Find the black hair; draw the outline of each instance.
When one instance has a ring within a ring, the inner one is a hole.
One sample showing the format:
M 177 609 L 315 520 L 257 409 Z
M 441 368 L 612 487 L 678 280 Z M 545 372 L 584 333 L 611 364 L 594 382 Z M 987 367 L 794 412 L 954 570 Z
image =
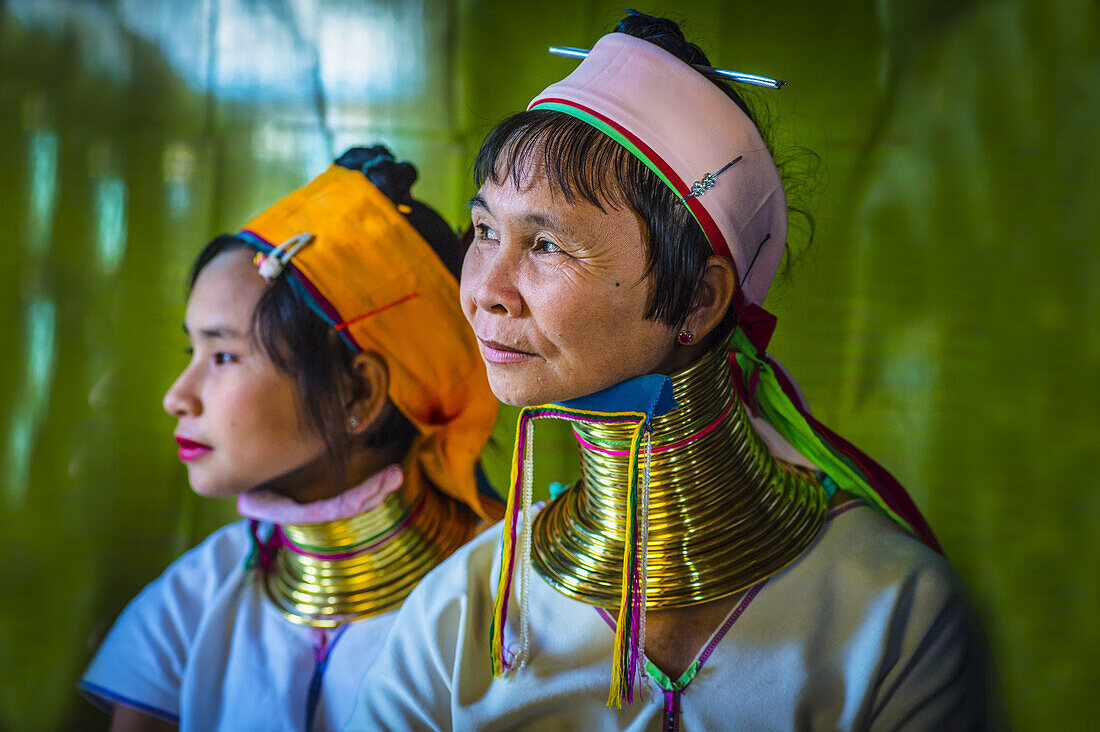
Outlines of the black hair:
M 688 316 L 712 248 L 700 226 L 677 195 L 640 160 L 608 136 L 583 121 L 555 110 L 532 110 L 514 114 L 496 125 L 483 141 L 474 163 L 474 183 L 479 187 L 487 180 L 499 185 L 509 178 L 518 189 L 525 181 L 523 177 L 531 162 L 540 163 L 553 194 L 561 194 L 568 203 L 581 199 L 602 209 L 629 207 L 642 219 L 647 250 L 647 274 L 654 276 L 647 317 L 679 328 Z M 689 64 L 712 65 L 700 47 L 686 40 L 679 26 L 671 20 L 629 10 L 614 30 L 637 37 L 659 46 Z M 768 144 L 766 130 L 761 129 L 753 110 L 738 91 L 716 74 L 700 72 L 726 94 L 750 118 Z M 715 335 L 725 334 L 733 327 L 733 307 Z M 806 218 L 810 239 L 813 232 L 813 219 L 800 208 L 788 207 Z
M 263 292 L 252 315 L 251 334 L 278 370 L 295 379 L 299 398 L 299 414 L 303 427 L 321 436 L 336 468 L 336 477 L 343 489 L 349 452 L 352 447 L 374 447 L 384 445 L 406 454 L 418 432 L 414 426 L 395 406 L 384 421 L 359 436 L 349 437 L 345 429 L 346 412 L 349 405 L 366 397 L 365 385 L 353 368 L 355 355 L 333 328 L 312 310 L 304 298 L 285 276 L 278 276 Z M 352 148 L 335 161 L 338 166 L 360 171 L 396 204 L 456 278 L 460 272 L 462 252 L 458 238 L 438 213 L 410 196 L 410 188 L 417 178 L 416 169 L 409 163 L 396 161 L 383 145 L 367 148 Z M 219 255 L 236 250 L 256 251 L 249 242 L 237 236 L 222 233 L 210 241 L 195 259 L 189 279 L 190 291 L 205 267 Z

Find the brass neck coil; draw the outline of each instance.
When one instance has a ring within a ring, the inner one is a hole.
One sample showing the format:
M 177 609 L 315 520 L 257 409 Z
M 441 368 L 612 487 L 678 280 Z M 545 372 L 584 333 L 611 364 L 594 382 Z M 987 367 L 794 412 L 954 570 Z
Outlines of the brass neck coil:
M 647 560 L 647 609 L 685 607 L 732 595 L 774 574 L 798 557 L 813 539 L 824 520 L 827 501 L 822 485 L 812 472 L 775 459 L 751 426 L 733 383 L 726 348 L 712 350 L 689 367 L 671 376 L 678 409 L 653 421 L 650 450 Z M 533 524 L 533 566 L 548 583 L 567 596 L 596 606 L 615 607 L 620 604 L 631 425 L 572 423 L 580 448 L 582 480 L 538 513 Z M 639 472 L 645 464 L 645 455 L 639 456 Z
M 405 469 L 405 483 L 374 509 L 349 518 L 326 522 L 279 526 L 284 544 L 264 577 L 268 596 L 291 622 L 321 628 L 333 628 L 347 622 L 383 613 L 398 607 L 426 573 L 474 536 L 477 518 L 467 507 L 445 496 L 425 483 L 414 465 Z

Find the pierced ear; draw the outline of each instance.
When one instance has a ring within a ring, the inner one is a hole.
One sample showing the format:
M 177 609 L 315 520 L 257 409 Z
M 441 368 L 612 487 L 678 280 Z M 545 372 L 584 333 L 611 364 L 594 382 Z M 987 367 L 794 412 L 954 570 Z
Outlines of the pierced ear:
M 363 395 L 347 405 L 345 430 L 349 434 L 357 435 L 369 431 L 379 419 L 388 401 L 388 370 L 384 361 L 379 355 L 373 352 L 367 352 L 356 355 L 351 366 L 360 383 L 354 393 Z
M 694 301 L 681 330 L 694 334 L 689 343 L 683 343 L 683 339 L 678 339 L 684 345 L 700 343 L 721 323 L 731 305 L 737 286 L 737 277 L 733 263 L 725 257 L 710 255 L 704 268 L 703 275 L 697 288 Z

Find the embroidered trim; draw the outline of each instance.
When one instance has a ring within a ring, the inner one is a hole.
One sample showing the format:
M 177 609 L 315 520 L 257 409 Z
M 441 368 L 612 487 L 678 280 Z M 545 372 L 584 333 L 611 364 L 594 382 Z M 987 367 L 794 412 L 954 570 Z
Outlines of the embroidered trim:
M 320 635 L 314 649 L 315 667 L 308 689 L 306 704 L 306 723 L 304 729 L 308 732 L 312 729 L 320 696 L 323 677 L 333 650 L 343 634 L 347 629 L 349 625 L 343 625 L 336 630 L 330 642 L 327 630 L 318 628 L 313 630 Z

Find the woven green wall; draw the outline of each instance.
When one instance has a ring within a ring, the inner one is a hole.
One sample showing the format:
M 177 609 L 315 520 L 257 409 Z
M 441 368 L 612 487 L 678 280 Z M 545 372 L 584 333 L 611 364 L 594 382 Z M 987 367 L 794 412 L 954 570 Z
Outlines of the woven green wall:
M 462 224 L 472 153 L 488 127 L 573 66 L 544 52 L 549 44 L 588 46 L 622 11 L 612 2 L 379 1 L 327 3 L 135 0 L 58 3 L 12 0 L 0 6 L 0 254 L 0 549 L 4 570 L 0 623 L 0 730 L 94 729 L 106 720 L 78 697 L 73 684 L 117 611 L 176 556 L 233 516 L 232 504 L 194 498 L 176 459 L 160 397 L 184 361 L 181 331 L 184 271 L 201 245 L 321 170 L 332 154 L 355 142 L 383 140 L 421 167 L 419 194 Z M 780 322 L 772 350 L 799 379 L 820 418 L 877 457 L 910 488 L 972 592 L 997 658 L 1007 709 L 1019 729 L 1087 728 L 1096 717 L 1099 522 L 1100 234 L 1095 209 L 1100 199 L 1100 20 L 1095 3 L 1080 1 L 797 2 L 655 3 L 645 9 L 680 17 L 717 64 L 789 79 L 787 90 L 754 95 L 770 105 L 780 152 L 802 144 L 820 155 L 821 167 L 807 182 L 818 233 L 768 299 Z M 563 435 L 546 429 L 541 440 L 566 449 L 537 463 L 540 480 L 569 479 L 577 470 Z M 486 459 L 497 480 L 506 476 L 512 414 L 506 413 Z

